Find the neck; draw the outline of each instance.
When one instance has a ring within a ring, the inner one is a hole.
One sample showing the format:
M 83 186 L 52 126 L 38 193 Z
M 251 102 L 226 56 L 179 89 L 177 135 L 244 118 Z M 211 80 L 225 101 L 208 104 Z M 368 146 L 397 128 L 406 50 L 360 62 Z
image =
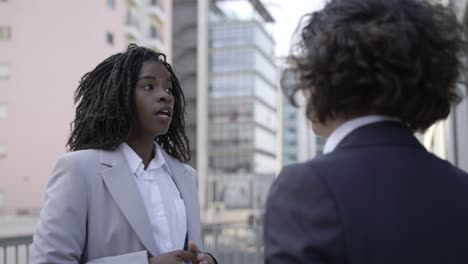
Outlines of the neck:
M 134 138 L 132 139 L 131 139 L 126 142 L 135 152 L 142 160 L 145 168 L 146 169 L 150 162 L 154 157 L 155 153 L 154 152 L 154 143 L 153 139 L 145 140 Z
M 325 137 L 327 137 L 331 135 L 333 131 L 337 129 L 340 125 L 347 121 L 348 120 L 342 119 L 328 119 L 325 123 L 313 122 L 312 121 L 312 126 L 315 133 L 320 136 Z

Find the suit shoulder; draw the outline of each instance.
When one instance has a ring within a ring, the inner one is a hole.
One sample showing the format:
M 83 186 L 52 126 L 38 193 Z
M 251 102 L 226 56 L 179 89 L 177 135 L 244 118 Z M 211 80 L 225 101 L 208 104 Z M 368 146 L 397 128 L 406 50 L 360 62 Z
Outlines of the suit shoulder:
M 319 171 L 316 167 L 317 165 L 315 161 L 309 161 L 302 163 L 298 163 L 285 166 L 281 171 L 274 184 L 271 189 L 279 188 L 284 189 L 289 189 L 293 191 L 293 192 L 302 190 L 303 189 L 307 190 L 308 189 L 324 188 L 324 182 L 320 179 Z
M 329 157 L 319 157 L 314 159 L 305 162 L 292 164 L 284 166 L 280 174 L 280 176 L 285 175 L 285 174 L 290 176 L 297 177 L 317 177 L 319 172 L 322 167 L 327 166 Z
M 85 150 L 82 150 L 65 153 L 58 158 L 55 164 L 56 167 L 60 166 L 64 166 L 70 168 L 88 167 L 99 163 L 100 157 L 100 151 L 93 149 L 89 149 Z
M 60 160 L 78 161 L 85 160 L 94 159 L 98 158 L 100 154 L 99 150 L 93 149 L 88 149 L 84 150 L 80 150 L 71 152 L 68 152 L 60 156 L 59 159 Z
M 187 171 L 191 174 L 196 175 L 197 173 L 197 172 L 194 168 L 187 164 L 183 163 L 181 163 Z

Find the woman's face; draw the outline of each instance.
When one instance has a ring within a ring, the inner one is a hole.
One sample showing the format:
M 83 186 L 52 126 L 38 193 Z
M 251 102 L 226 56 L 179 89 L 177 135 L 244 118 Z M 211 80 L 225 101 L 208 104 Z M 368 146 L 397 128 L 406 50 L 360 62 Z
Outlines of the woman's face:
M 143 63 L 140 71 L 135 89 L 135 106 L 138 123 L 137 133 L 141 136 L 154 138 L 168 132 L 170 124 L 172 120 L 173 113 L 174 101 L 172 82 L 168 71 L 162 63 L 153 61 L 148 61 Z

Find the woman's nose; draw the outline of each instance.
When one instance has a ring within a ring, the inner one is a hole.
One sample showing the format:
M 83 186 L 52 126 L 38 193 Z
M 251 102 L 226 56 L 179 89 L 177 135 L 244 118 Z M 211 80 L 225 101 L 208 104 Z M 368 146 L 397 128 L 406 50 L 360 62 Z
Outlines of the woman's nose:
M 157 94 L 158 98 L 157 98 L 159 102 L 171 102 L 173 99 L 173 97 L 171 93 L 164 90 Z

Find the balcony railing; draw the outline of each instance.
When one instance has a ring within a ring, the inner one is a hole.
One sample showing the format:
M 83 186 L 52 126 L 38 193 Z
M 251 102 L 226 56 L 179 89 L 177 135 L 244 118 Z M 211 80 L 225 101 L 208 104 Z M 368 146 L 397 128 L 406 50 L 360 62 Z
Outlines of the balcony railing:
M 0 238 L 0 263 L 5 264 L 28 264 L 30 255 L 30 247 L 33 238 L 32 235 L 27 235 L 23 236 L 6 237 Z
M 212 253 L 217 258 L 218 263 L 229 264 L 259 264 L 264 263 L 263 258 L 264 243 L 263 242 L 263 227 L 259 225 L 235 224 L 221 224 L 203 225 L 202 236 L 205 251 Z
M 152 16 L 153 17 L 157 20 L 159 24 L 164 24 L 164 21 L 166 21 L 166 16 L 160 2 L 158 1 L 148 1 L 146 6 L 145 9 L 148 15 Z
M 262 236 L 262 225 L 232 224 L 223 223 L 221 224 L 215 224 L 203 225 L 202 230 L 202 235 L 205 251 L 212 253 L 217 259 L 219 263 L 228 264 L 259 264 L 263 263 L 263 250 L 264 246 Z M 29 263 L 30 255 L 30 247 L 33 238 L 31 234 L 24 236 L 17 236 L 0 238 L 0 264 L 25 264 Z

